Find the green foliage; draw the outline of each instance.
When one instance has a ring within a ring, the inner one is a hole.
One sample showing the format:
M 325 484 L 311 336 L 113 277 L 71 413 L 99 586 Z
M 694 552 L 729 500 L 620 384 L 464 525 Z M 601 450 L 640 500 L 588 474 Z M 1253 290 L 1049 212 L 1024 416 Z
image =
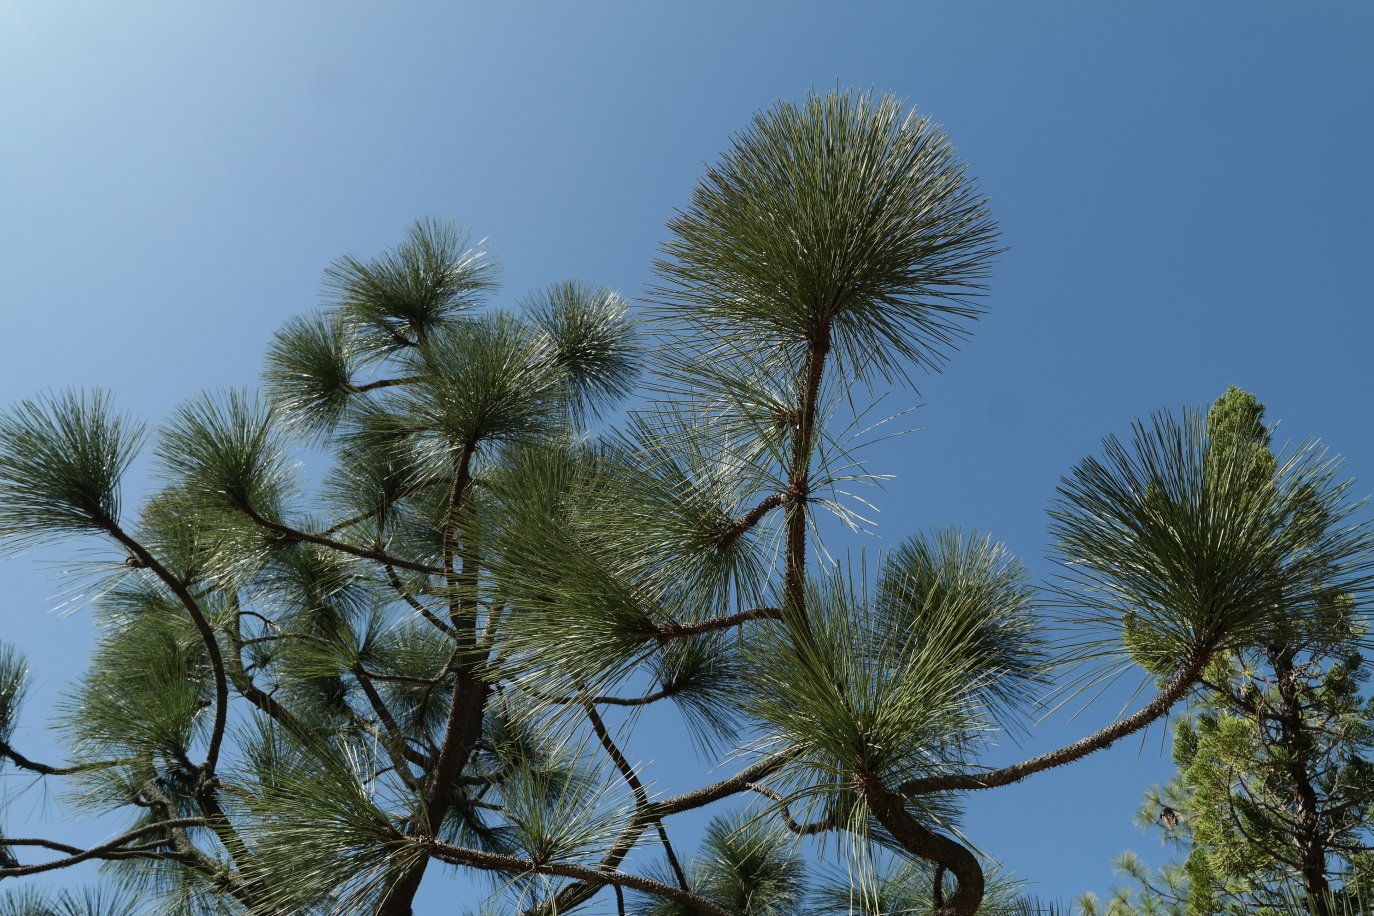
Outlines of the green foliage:
M 119 480 L 132 461 L 143 438 L 143 426 L 115 413 L 111 395 L 98 389 L 92 392 L 68 392 L 22 401 L 0 417 L 0 535 L 15 548 L 46 542 L 69 534 L 102 529 L 120 515 Z
M 834 875 L 819 887 L 813 908 L 806 911 L 809 916 L 924 916 L 934 911 L 935 872 L 926 862 L 885 858 L 864 867 L 865 875 L 857 881 L 848 873 Z M 977 912 L 978 916 L 1053 916 L 1060 910 L 1053 905 L 1045 906 L 1022 893 L 1022 882 L 999 871 L 989 875 L 984 899 Z M 953 882 L 946 878 L 941 884 L 947 894 L 953 890 Z
M 834 92 L 812 96 L 800 106 L 784 102 L 755 117 L 749 129 L 737 136 L 719 164 L 708 169 L 685 211 L 668 223 L 674 237 L 654 266 L 665 284 L 657 293 L 674 316 L 701 329 L 711 341 L 767 340 L 794 358 L 823 327 L 834 333 L 835 354 L 848 375 L 901 375 L 905 362 L 933 369 L 979 311 L 967 298 L 978 290 L 995 250 L 996 228 L 945 134 L 925 117 L 905 113 L 896 98 Z
M 338 314 L 315 314 L 290 319 L 276 334 L 268 352 L 264 383 L 272 402 L 279 407 L 287 421 L 306 431 L 326 436 L 335 430 L 356 389 L 352 381 L 361 355 L 358 341 Z
M 634 333 L 635 325 L 628 311 L 628 303 L 612 291 L 576 281 L 566 281 L 555 285 L 526 303 L 525 309 L 534 325 L 548 335 L 553 344 L 553 363 L 562 370 L 571 389 L 574 413 L 578 416 L 595 415 L 631 394 L 641 366 L 642 354 Z
M 263 908 L 277 911 L 341 913 L 374 905 L 390 881 L 425 854 L 418 844 L 401 834 L 405 808 L 394 809 L 369 774 L 377 767 L 375 755 L 357 744 L 328 742 L 317 738 L 298 738 L 258 720 L 244 736 L 247 770 L 257 777 L 243 784 L 240 818 L 255 840 L 252 877 L 266 888 Z
M 0 643 L 0 741 L 9 741 L 28 687 L 28 670 L 24 657 L 12 646 L 6 643 Z
M 485 911 L 546 916 L 628 901 L 641 912 L 1022 914 L 1041 910 L 959 831 L 961 797 L 1067 763 L 1161 718 L 1197 676 L 1236 688 L 1179 735 L 1190 837 L 1211 844 L 1187 863 L 1191 892 L 1268 861 L 1206 820 L 1224 806 L 1271 847 L 1286 842 L 1279 777 L 1325 744 L 1276 741 L 1272 721 L 1239 714 L 1236 703 L 1300 703 L 1345 729 L 1318 786 L 1351 824 L 1368 819 L 1363 658 L 1371 540 L 1337 464 L 1313 444 L 1276 459 L 1253 397 L 1231 390 L 1209 416 L 1160 414 L 1065 478 L 1052 520 L 1067 579 L 1055 621 L 1023 565 L 990 537 L 947 531 L 892 538 L 897 548 L 836 562 L 820 539 L 835 522 L 861 531 L 869 506 L 852 491 L 880 480 L 865 465 L 878 383 L 939 366 L 975 317 L 997 230 L 945 134 L 889 97 L 833 92 L 758 115 L 671 223 L 647 342 L 621 296 L 571 280 L 495 309 L 493 262 L 456 227 L 421 220 L 397 247 L 374 258 L 343 257 L 326 272 L 327 306 L 284 325 L 268 349 L 264 397 L 240 390 L 192 398 L 157 435 L 159 485 L 132 525 L 119 519 L 118 482 L 142 436 L 99 392 L 24 401 L 0 419 L 0 536 L 20 545 L 96 529 L 112 539 L 125 562 L 92 564 L 100 644 L 62 712 L 70 766 L 36 764 L 3 743 L 0 759 L 67 785 L 73 810 L 124 816 L 129 831 L 87 851 L 0 842 L 0 880 L 37 851 L 59 867 L 98 858 L 109 883 L 167 913 L 261 916 L 405 915 L 426 876 L 456 866 L 490 876 Z M 997 770 L 982 755 L 1050 689 L 1065 665 L 1085 661 L 1176 677 L 1143 710 L 1069 747 Z M 673 705 L 710 771 L 709 783 L 669 796 L 637 758 L 636 726 Z M 0 651 L 0 738 L 9 741 L 23 689 L 23 662 Z M 677 823 L 713 805 L 715 820 L 685 869 L 673 846 Z M 655 395 L 609 430 L 599 427 L 649 366 Z M 295 479 L 297 460 L 331 460 L 314 495 Z M 1365 860 L 1351 854 L 1343 894 L 1354 895 Z M 1235 773 L 1258 777 L 1242 799 Z
M 688 886 L 698 890 L 701 896 L 732 914 L 740 916 L 788 916 L 802 911 L 807 889 L 805 867 L 800 857 L 796 840 L 779 825 L 744 818 L 717 818 L 708 825 L 700 851 L 688 868 Z M 676 902 L 647 901 L 632 911 L 640 916 L 689 916 L 691 909 Z M 659 875 L 665 882 L 673 879 L 660 868 Z
M 208 724 L 203 714 L 210 703 L 209 672 L 203 645 L 195 628 L 167 597 L 154 593 L 128 595 L 131 612 L 112 620 L 93 657 L 91 667 L 67 705 L 62 722 L 72 741 L 73 752 L 81 759 L 163 757 L 178 768 Z M 124 596 L 112 596 L 112 603 Z
M 988 537 L 945 530 L 929 538 L 917 534 L 898 547 L 887 559 L 879 579 L 876 606 L 879 632 L 888 635 L 903 652 L 913 644 L 938 639 L 946 643 L 944 664 L 968 680 L 972 694 L 982 706 L 999 715 L 1003 709 L 1014 709 L 1047 681 L 1051 658 L 1035 608 L 1036 591 L 1023 564 Z
M 80 891 L 65 889 L 53 894 L 46 894 L 37 890 L 23 889 L 0 895 L 0 916 L 136 916 L 140 911 L 139 901 L 132 896 L 105 888 L 87 888 Z
M 267 407 L 255 395 L 237 390 L 218 395 L 204 395 L 181 406 L 162 430 L 156 448 L 166 482 L 199 505 L 210 509 L 251 510 L 264 515 L 277 515 L 290 486 L 284 442 Z
M 453 318 L 475 307 L 485 293 L 496 287 L 497 267 L 484 248 L 469 245 L 469 235 L 445 222 L 425 219 L 414 224 L 403 243 L 394 250 L 367 261 L 350 256 L 342 257 L 326 270 L 326 290 L 336 298 L 340 314 L 354 327 L 368 349 L 383 354 L 421 342 L 437 329 L 449 326 Z
M 1289 616 L 1310 613 L 1330 601 L 1330 593 L 1361 590 L 1368 581 L 1372 543 L 1368 526 L 1353 519 L 1360 506 L 1349 498 L 1348 483 L 1337 480 L 1337 466 L 1315 445 L 1304 446 L 1278 466 L 1266 449 L 1241 448 L 1229 433 L 1214 441 L 1200 412 L 1188 412 L 1181 418 L 1158 413 L 1150 424 L 1136 423 L 1129 447 L 1114 437 L 1104 440 L 1104 455 L 1082 461 L 1062 483 L 1052 515 L 1056 557 L 1065 568 L 1063 590 L 1083 631 L 1106 631 L 1101 641 L 1082 640 L 1081 652 L 1118 654 L 1122 647 L 1149 672 L 1168 674 L 1186 659 L 1261 643 Z
M 1165 792 L 1148 794 L 1139 821 L 1162 827 L 1166 838 L 1185 852 L 1186 859 L 1155 877 L 1139 867 L 1123 869 L 1136 885 L 1140 910 L 1202 913 L 1309 910 L 1327 916 L 1338 902 L 1364 898 L 1371 816 L 1374 812 L 1374 702 L 1363 696 L 1369 673 L 1362 652 L 1369 628 L 1361 606 L 1366 586 L 1362 528 L 1349 524 L 1338 486 L 1330 486 L 1323 470 L 1310 477 L 1292 474 L 1271 453 L 1261 405 L 1252 395 L 1231 386 L 1206 416 L 1210 442 L 1205 468 L 1210 486 L 1239 485 L 1263 500 L 1286 504 L 1290 546 L 1271 561 L 1289 581 L 1272 595 L 1279 612 L 1256 638 L 1212 659 L 1188 715 L 1176 724 L 1173 754 L 1179 773 Z M 1341 541 L 1347 544 L 1314 564 L 1303 553 L 1324 551 Z M 1129 903 L 1129 888 L 1117 896 Z

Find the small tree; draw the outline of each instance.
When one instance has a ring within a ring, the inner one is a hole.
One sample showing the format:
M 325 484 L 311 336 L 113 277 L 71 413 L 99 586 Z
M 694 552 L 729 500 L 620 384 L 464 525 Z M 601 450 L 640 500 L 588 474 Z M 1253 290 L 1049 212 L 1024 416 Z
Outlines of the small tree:
M 8 744 L 25 670 L 15 654 L 0 664 L 0 755 L 23 770 L 69 780 L 78 812 L 127 812 L 127 832 L 84 851 L 51 840 L 8 837 L 0 880 L 103 859 L 112 877 L 185 912 L 405 914 L 434 863 L 493 874 L 498 912 L 565 913 L 612 894 L 620 911 L 766 915 L 834 904 L 834 891 L 810 880 L 795 838 L 841 832 L 855 911 L 920 906 L 942 916 L 977 912 L 989 893 L 984 864 L 953 828 L 960 794 L 1003 786 L 1094 752 L 1164 716 L 1218 658 L 1263 643 L 1281 616 L 1316 614 L 1331 595 L 1364 589 L 1370 543 L 1328 461 L 1313 447 L 1272 468 L 1247 451 L 1216 447 L 1200 414 L 1159 415 L 1069 474 L 1051 516 L 1073 639 L 1053 645 L 1026 569 L 986 536 L 947 532 L 912 537 L 868 570 L 815 560 L 824 512 L 851 523 L 858 508 L 845 490 L 867 476 L 847 437 L 868 391 L 938 366 L 981 310 L 975 297 L 995 251 L 995 228 L 944 134 L 891 99 L 835 93 L 762 113 L 697 188 L 656 265 L 653 399 L 610 432 L 596 424 L 633 386 L 646 352 L 622 299 L 602 289 L 565 283 L 530 299 L 519 314 L 480 308 L 495 281 L 488 259 L 447 226 L 421 222 L 399 248 L 374 260 L 343 258 L 327 272 L 334 306 L 285 325 L 268 354 L 267 401 L 242 391 L 198 398 L 177 411 L 156 439 L 162 489 L 132 519 L 120 511 L 119 480 L 143 441 L 142 426 L 116 413 L 105 393 L 74 393 L 22 402 L 0 421 L 0 530 L 15 545 L 96 534 L 116 549 L 98 610 L 104 636 L 62 719 L 72 760 L 61 768 L 33 761 Z M 1048 685 L 1058 664 L 1099 662 L 1105 671 L 1134 656 L 1162 679 L 1158 694 L 1137 712 L 1067 747 L 997 770 L 977 765 L 989 733 Z M 739 760 L 731 777 L 665 798 L 622 750 L 624 731 L 670 702 L 709 749 Z M 684 862 L 668 830 L 674 816 L 743 798 L 753 801 L 714 822 L 699 856 Z M 291 437 L 329 453 L 333 463 L 316 498 L 303 498 L 288 455 Z
M 1352 594 L 1330 587 L 1313 612 L 1282 618 L 1261 644 L 1213 658 L 1175 734 L 1174 757 L 1180 771 L 1167 788 L 1148 792 L 1140 820 L 1161 830 L 1166 839 L 1186 852 L 1186 862 L 1152 876 L 1128 855 L 1129 873 L 1141 890 L 1142 906 L 1170 902 L 1192 914 L 1282 911 L 1296 901 L 1319 916 L 1360 910 L 1374 900 L 1374 852 L 1370 846 L 1374 800 L 1374 701 L 1361 695 L 1369 674 L 1361 651 L 1369 635 Z M 1262 466 L 1275 466 L 1261 406 L 1253 396 L 1233 387 L 1213 404 L 1207 421 L 1217 448 L 1252 450 Z M 1255 487 L 1269 487 L 1272 474 L 1256 474 Z M 1323 526 L 1313 530 L 1316 537 L 1335 536 Z M 1320 574 L 1314 588 L 1320 592 L 1325 576 Z M 1322 508 L 1310 510 L 1320 520 Z

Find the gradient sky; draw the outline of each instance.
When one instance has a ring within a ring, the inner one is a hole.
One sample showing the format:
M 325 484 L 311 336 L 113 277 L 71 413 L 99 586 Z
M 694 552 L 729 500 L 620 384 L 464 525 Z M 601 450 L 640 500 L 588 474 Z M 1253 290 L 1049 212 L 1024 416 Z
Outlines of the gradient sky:
M 916 404 L 916 432 L 874 452 L 875 468 L 898 476 L 879 496 L 879 549 L 914 531 L 956 524 L 994 534 L 1043 575 L 1044 511 L 1060 475 L 1112 433 L 1156 408 L 1208 403 L 1233 382 L 1254 391 L 1281 423 L 1278 442 L 1321 436 L 1374 491 L 1370 297 L 1374 224 L 1374 5 L 1350 3 L 607 3 L 128 3 L 0 0 L 0 402 L 66 386 L 108 386 L 124 408 L 155 421 L 197 391 L 255 383 L 266 343 L 285 318 L 316 306 L 323 266 L 346 251 L 368 255 L 396 242 L 418 215 L 453 218 L 489 240 L 505 266 L 501 304 L 568 276 L 602 282 L 633 298 L 644 293 L 664 223 L 752 111 L 839 85 L 896 93 L 946 127 L 987 196 L 1008 248 L 992 280 L 987 315 L 946 371 L 888 399 L 894 410 Z M 1166 735 L 1159 728 L 1091 760 L 976 799 L 967 834 L 1048 899 L 1110 887 L 1110 858 L 1131 847 L 1159 861 L 1159 844 L 1130 823 L 1143 789 L 1168 775 Z M 93 642 L 88 608 L 60 615 L 62 552 L 16 556 L 0 564 L 0 636 L 28 652 L 38 687 L 14 741 L 32 755 L 61 756 L 42 723 Z M 101 831 L 61 824 L 60 790 L 36 785 L 5 813 L 7 829 L 91 842 Z M 1042 726 L 1017 754 L 1045 750 L 1109 721 L 1126 695 Z M 671 731 L 642 733 L 630 748 L 638 760 L 694 759 Z M 465 885 L 429 882 L 417 913 L 450 914 Z M 149 486 L 141 462 L 126 491 L 131 505 Z

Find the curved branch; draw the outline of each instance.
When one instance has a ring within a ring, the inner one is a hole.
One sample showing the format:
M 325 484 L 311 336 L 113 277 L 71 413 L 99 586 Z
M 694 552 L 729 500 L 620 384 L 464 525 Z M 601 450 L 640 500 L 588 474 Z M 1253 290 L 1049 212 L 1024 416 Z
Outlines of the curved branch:
M 54 766 L 30 759 L 16 750 L 6 742 L 0 739 L 0 758 L 8 759 L 21 769 L 27 770 L 42 776 L 64 776 L 115 765 L 121 762 L 116 760 L 77 764 L 66 766 Z
M 788 492 L 778 492 L 768 496 L 747 513 L 720 529 L 717 535 L 717 547 L 724 548 L 731 545 L 756 525 L 773 509 L 783 505 L 788 500 Z
M 975 916 L 985 893 L 985 876 L 976 856 L 957 841 L 927 829 L 907 811 L 901 796 L 886 789 L 876 780 L 865 774 L 856 774 L 854 784 L 857 792 L 867 803 L 874 816 L 906 850 L 953 874 L 957 883 L 955 891 L 946 901 L 937 896 L 932 912 L 933 916 Z
M 792 815 L 785 798 L 779 793 L 757 784 L 750 783 L 745 787 L 777 803 L 779 813 L 788 829 L 797 836 L 815 835 L 838 827 L 833 813 L 819 821 L 804 824 L 796 821 Z
M 212 784 L 227 723 L 229 691 L 225 662 L 213 627 L 184 582 L 175 576 L 135 539 L 124 531 L 112 517 L 102 514 L 101 522 L 106 531 L 139 561 L 141 566 L 152 571 L 180 601 L 191 618 L 205 646 L 212 670 L 215 690 L 215 714 L 204 765 L 199 768 L 199 793 L 209 791 Z
M 154 848 L 145 845 L 136 849 L 121 850 L 127 843 L 156 830 L 208 826 L 206 818 L 180 818 L 146 825 L 130 831 L 106 843 L 84 850 L 51 841 L 22 838 L 4 838 L 6 846 L 40 846 L 70 853 L 66 858 L 33 865 L 0 868 L 0 878 L 19 877 L 62 869 L 92 859 L 121 858 L 130 857 L 119 853 L 132 853 L 136 855 L 145 855 Z
M 974 774 L 953 774 L 925 777 L 908 781 L 899 787 L 898 792 L 907 797 L 941 792 L 978 790 L 1009 785 L 1036 773 L 1068 764 L 1109 746 L 1121 738 L 1143 729 L 1167 714 L 1174 704 L 1182 698 L 1195 683 L 1211 657 L 1212 649 L 1199 649 L 1187 659 L 1151 702 L 1135 713 L 1095 733 L 1067 746 L 1000 769 Z
M 583 701 L 582 705 L 598 739 L 634 795 L 637 810 L 644 811 L 650 804 L 648 794 L 633 768 L 612 738 L 592 703 Z M 661 817 L 656 817 L 653 821 L 670 866 L 681 888 L 685 891 L 690 888 L 685 873 L 672 846 Z

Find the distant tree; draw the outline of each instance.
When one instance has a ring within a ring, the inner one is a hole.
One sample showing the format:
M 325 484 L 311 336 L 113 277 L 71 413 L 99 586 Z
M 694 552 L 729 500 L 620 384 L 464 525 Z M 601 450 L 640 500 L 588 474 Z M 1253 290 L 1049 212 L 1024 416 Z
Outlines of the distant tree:
M 286 324 L 268 353 L 265 400 L 241 391 L 196 398 L 175 412 L 156 438 L 158 492 L 132 517 L 121 507 L 120 480 L 144 441 L 142 425 L 118 413 L 104 392 L 67 393 L 21 402 L 0 419 L 0 533 L 16 547 L 93 534 L 114 550 L 98 563 L 100 646 L 60 716 L 71 759 L 60 766 L 34 761 L 10 744 L 26 670 L 16 653 L 0 659 L 0 758 L 33 775 L 66 781 L 74 813 L 126 816 L 126 831 L 85 850 L 49 838 L 6 836 L 0 881 L 100 859 L 110 881 L 179 913 L 409 913 L 420 882 L 442 868 L 491 875 L 489 913 L 566 914 L 588 905 L 749 916 L 835 906 L 834 888 L 812 878 L 797 837 L 842 834 L 843 878 L 862 912 L 923 908 L 941 916 L 1006 911 L 979 858 L 956 829 L 960 798 L 1075 761 L 1161 719 L 1219 660 L 1264 645 L 1283 620 L 1327 613 L 1331 595 L 1363 590 L 1372 540 L 1319 448 L 1304 448 L 1276 468 L 1209 435 L 1201 414 L 1159 415 L 1071 471 L 1052 513 L 1056 556 L 1066 567 L 1058 645 L 1023 566 L 985 536 L 947 532 L 912 537 L 873 564 L 830 562 L 819 552 L 824 512 L 858 526 L 863 414 L 871 391 L 940 364 L 980 310 L 974 297 L 995 252 L 995 228 L 944 133 L 890 99 L 833 92 L 760 114 L 695 190 L 657 264 L 650 396 L 613 431 L 597 425 L 634 387 L 648 352 L 622 299 L 603 289 L 568 282 L 528 299 L 520 313 L 481 308 L 495 281 L 491 261 L 451 227 L 422 221 L 398 249 L 374 259 L 342 258 L 327 273 L 332 306 Z M 1069 746 L 999 769 L 978 765 L 989 738 L 1070 663 L 1090 680 L 1142 659 L 1162 684 L 1142 709 Z M 667 703 L 675 705 L 707 752 L 732 763 L 732 775 L 673 796 L 655 793 L 624 740 Z M 724 803 L 697 857 L 679 855 L 670 830 L 676 816 Z M 303 495 L 291 443 L 333 459 L 316 496 Z
M 1215 655 L 1175 730 L 1174 755 L 1179 773 L 1167 787 L 1148 792 L 1139 818 L 1186 854 L 1186 861 L 1153 874 L 1130 854 L 1118 866 L 1132 878 L 1139 907 L 1121 912 L 1251 913 L 1263 908 L 1279 913 L 1296 901 L 1320 916 L 1359 911 L 1374 903 L 1374 764 L 1374 701 L 1364 694 L 1369 672 L 1363 653 L 1369 642 L 1369 628 L 1354 595 L 1334 585 L 1341 571 L 1317 571 L 1313 584 L 1316 605 L 1281 617 L 1259 645 Z M 1254 487 L 1261 492 L 1270 488 L 1277 463 L 1263 419 L 1264 408 L 1252 395 L 1233 387 L 1213 404 L 1207 419 L 1215 450 L 1246 451 L 1256 455 Z M 1313 543 L 1339 535 L 1340 521 L 1325 518 L 1321 505 L 1311 507 Z

